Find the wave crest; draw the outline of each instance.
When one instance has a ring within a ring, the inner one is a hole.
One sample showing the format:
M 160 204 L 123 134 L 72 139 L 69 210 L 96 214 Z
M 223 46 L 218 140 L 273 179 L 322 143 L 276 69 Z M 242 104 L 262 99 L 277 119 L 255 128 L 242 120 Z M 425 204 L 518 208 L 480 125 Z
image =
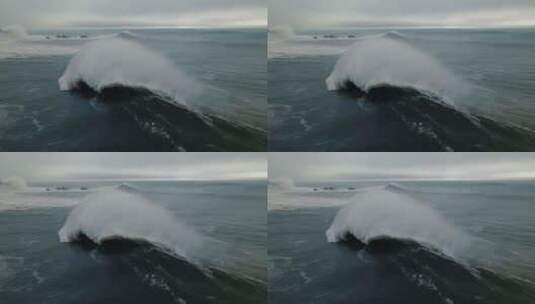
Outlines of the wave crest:
M 406 87 L 413 88 L 425 92 L 429 92 L 439 96 L 450 96 L 464 90 L 465 85 L 437 61 L 430 56 L 414 48 L 407 43 L 398 38 L 403 38 L 395 33 L 388 33 L 379 37 L 359 40 L 348 49 L 338 60 L 334 69 L 326 80 L 328 90 L 342 90 L 347 88 L 348 84 L 352 84 L 358 88 L 366 92 L 375 87 L 385 86 Z
M 195 261 L 195 253 L 203 242 L 203 237 L 180 222 L 166 210 L 152 203 L 137 195 L 117 190 L 92 193 L 72 210 L 64 224 L 58 233 L 61 242 L 73 242 L 85 237 L 97 244 L 112 240 L 127 240 L 147 242 L 191 261 Z
M 469 241 L 469 237 L 451 225 L 431 208 L 424 205 L 408 196 L 383 189 L 360 193 L 355 196 L 352 203 L 345 206 L 339 211 L 330 227 L 326 232 L 328 242 L 338 242 L 353 237 L 365 244 L 382 239 L 410 240 L 440 251 L 448 256 L 455 257 L 466 248 Z
M 172 99 L 172 101 L 187 107 L 187 100 L 199 90 L 199 84 L 175 67 L 174 63 L 163 56 L 133 41 L 120 38 L 107 38 L 97 40 L 87 44 L 72 58 L 63 74 L 58 81 L 61 90 L 73 90 L 79 88 L 81 83 L 98 92 L 102 92 L 105 88 L 121 87 L 142 88 Z

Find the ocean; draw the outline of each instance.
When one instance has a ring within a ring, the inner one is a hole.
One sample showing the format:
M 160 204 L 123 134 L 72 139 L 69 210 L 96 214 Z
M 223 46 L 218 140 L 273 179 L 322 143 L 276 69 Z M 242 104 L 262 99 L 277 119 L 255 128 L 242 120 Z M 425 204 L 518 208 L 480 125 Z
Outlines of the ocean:
M 266 31 L 261 29 L 225 30 L 181 29 L 107 29 L 35 30 L 28 33 L 22 28 L 0 34 L 0 150 L 11 151 L 265 151 L 267 134 L 266 69 Z
M 314 31 L 294 33 L 288 30 L 275 30 L 270 33 L 268 64 L 270 140 L 268 148 L 272 151 L 529 151 L 535 148 L 535 124 L 532 118 L 535 114 L 535 61 L 535 30 L 530 28 L 520 29 L 389 29 Z
M 235 303 L 267 303 L 266 238 L 266 182 L 254 181 L 207 182 L 148 181 L 140 182 L 64 182 L 30 184 L 29 188 L 19 189 L 3 186 L 0 192 L 0 297 L 2 303 Z
M 461 182 L 435 181 L 403 182 L 338 182 L 320 181 L 296 186 L 270 187 L 268 221 L 269 291 L 270 303 L 356 303 L 531 303 L 535 297 L 535 237 L 535 216 L 533 212 L 535 189 L 533 181 Z

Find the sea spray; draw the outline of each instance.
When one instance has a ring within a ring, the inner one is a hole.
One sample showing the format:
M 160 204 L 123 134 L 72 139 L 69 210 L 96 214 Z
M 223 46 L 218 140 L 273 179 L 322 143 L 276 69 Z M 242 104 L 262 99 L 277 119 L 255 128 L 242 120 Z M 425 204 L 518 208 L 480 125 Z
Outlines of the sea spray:
M 331 225 L 326 232 L 326 237 L 329 242 L 343 241 L 349 234 L 365 244 L 374 240 L 386 238 L 415 241 L 452 257 L 457 257 L 466 249 L 470 241 L 469 236 L 457 229 L 449 223 L 439 214 L 429 207 L 404 194 L 383 189 L 372 191 L 357 193 L 349 204 L 341 208 Z
M 199 84 L 177 68 L 174 63 L 156 52 L 132 40 L 114 37 L 101 39 L 88 43 L 72 58 L 63 74 L 58 81 L 61 90 L 72 90 L 78 88 L 81 82 L 100 93 L 104 88 L 119 87 L 142 88 L 170 98 L 175 102 L 181 105 L 186 106 L 190 98 L 200 90 Z
M 1 179 L 0 180 L 0 186 L 5 187 L 6 187 L 11 190 L 14 190 L 19 191 L 24 190 L 28 188 L 26 181 L 23 177 L 17 176 L 11 176 L 13 177 L 9 177 Z
M 197 261 L 198 253 L 203 244 L 203 237 L 179 221 L 168 211 L 152 203 L 140 196 L 118 190 L 112 190 L 93 193 L 84 198 L 82 202 L 72 210 L 64 224 L 58 233 L 61 242 L 72 242 L 78 240 L 82 234 L 97 244 L 114 239 L 126 239 L 136 241 L 146 241 L 191 261 Z
M 332 72 L 326 80 L 327 90 L 338 90 L 347 88 L 347 84 L 351 83 L 363 91 L 367 91 L 372 88 L 382 86 L 410 87 L 424 92 L 428 92 L 442 97 L 453 98 L 466 90 L 466 85 L 432 57 L 418 50 L 402 40 L 389 38 L 390 36 L 382 35 L 359 40 L 348 49 L 338 60 Z

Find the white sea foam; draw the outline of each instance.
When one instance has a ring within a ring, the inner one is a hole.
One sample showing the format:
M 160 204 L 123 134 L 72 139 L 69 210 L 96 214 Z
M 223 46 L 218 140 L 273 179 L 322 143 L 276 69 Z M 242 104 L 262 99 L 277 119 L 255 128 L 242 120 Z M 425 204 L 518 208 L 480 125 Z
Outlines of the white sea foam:
M 193 95 L 197 94 L 200 89 L 199 84 L 177 68 L 174 63 L 158 53 L 134 41 L 120 38 L 106 38 L 87 43 L 71 60 L 68 66 L 58 81 L 61 90 L 68 90 L 75 89 L 82 81 L 97 92 L 108 87 L 119 86 L 144 88 L 163 95 L 182 105 L 187 106 L 187 100 Z
M 328 90 L 337 90 L 345 88 L 348 81 L 364 91 L 378 86 L 387 85 L 402 87 L 409 87 L 451 99 L 467 90 L 467 86 L 458 78 L 431 56 L 413 47 L 400 39 L 392 39 L 389 34 L 359 40 L 350 47 L 338 60 L 333 71 L 326 80 Z
M 341 208 L 330 227 L 326 232 L 328 242 L 337 242 L 345 239 L 348 233 L 364 243 L 378 239 L 387 238 L 416 241 L 421 244 L 440 251 L 451 257 L 461 256 L 470 244 L 470 237 L 449 223 L 433 209 L 404 194 L 383 189 L 359 193 L 352 198 L 351 203 Z
M 76 205 L 79 201 L 77 198 L 69 197 L 46 196 L 36 195 L 24 192 L 0 191 L 0 212 L 4 211 L 17 210 L 24 210 L 36 208 L 45 208 L 66 207 L 70 207 Z
M 137 195 L 118 190 L 97 192 L 89 195 L 77 206 L 73 209 L 58 234 L 61 242 L 70 242 L 75 241 L 83 234 L 97 244 L 114 239 L 126 239 L 149 242 L 188 260 L 195 263 L 202 252 L 201 248 L 204 238 L 174 217 L 170 212 Z

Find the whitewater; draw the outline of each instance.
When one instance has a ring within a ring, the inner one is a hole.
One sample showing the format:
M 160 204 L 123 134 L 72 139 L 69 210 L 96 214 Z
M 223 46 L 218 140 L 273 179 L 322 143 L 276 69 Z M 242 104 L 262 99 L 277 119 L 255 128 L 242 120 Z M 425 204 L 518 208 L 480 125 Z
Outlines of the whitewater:
M 326 233 L 327 242 L 338 242 L 346 240 L 349 234 L 365 244 L 382 239 L 410 240 L 427 246 L 451 257 L 458 257 L 466 251 L 471 241 L 470 237 L 450 224 L 430 207 L 418 202 L 406 195 L 384 189 L 360 193 L 339 211 Z
M 173 217 L 170 212 L 136 195 L 118 190 L 94 193 L 84 198 L 82 202 L 73 209 L 58 233 L 61 242 L 76 242 L 82 234 L 97 244 L 118 239 L 124 239 L 134 241 L 145 241 L 188 260 L 195 262 L 202 251 L 203 237 Z
M 413 88 L 423 92 L 427 92 L 439 97 L 454 100 L 461 94 L 466 94 L 468 87 L 463 81 L 430 56 L 418 50 L 406 43 L 398 39 L 393 39 L 386 36 L 380 36 L 367 39 L 363 39 L 356 42 L 339 58 L 332 72 L 326 80 L 327 90 L 340 90 L 347 89 L 348 82 L 366 92 L 373 88 L 384 86 L 404 87 Z
M 88 43 L 72 58 L 63 74 L 58 81 L 61 90 L 70 90 L 77 89 L 82 81 L 95 91 L 100 92 L 106 88 L 119 87 L 144 88 L 169 97 L 174 101 L 186 107 L 189 98 L 197 92 L 199 85 L 182 72 L 169 60 L 155 52 L 131 40 L 116 37 L 101 39 Z

